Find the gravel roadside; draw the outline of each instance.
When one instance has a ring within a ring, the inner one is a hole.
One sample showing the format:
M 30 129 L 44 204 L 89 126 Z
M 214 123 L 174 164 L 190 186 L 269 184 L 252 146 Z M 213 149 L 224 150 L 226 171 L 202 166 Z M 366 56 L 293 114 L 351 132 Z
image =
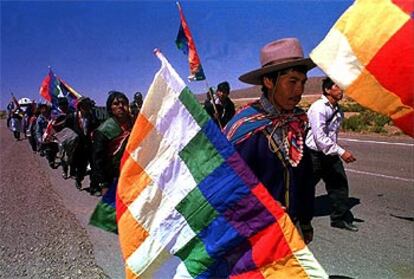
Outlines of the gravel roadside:
M 92 278 L 109 278 L 97 264 L 95 259 L 93 246 L 88 236 L 86 229 L 81 226 L 75 215 L 66 209 L 60 196 L 54 191 L 49 178 L 42 165 L 44 159 L 32 153 L 26 140 L 22 141 L 15 141 L 11 133 L 6 130 L 4 121 L 0 121 L 0 174 L 1 180 L 0 185 L 0 214 L 1 218 L 0 235 L 0 278 Z

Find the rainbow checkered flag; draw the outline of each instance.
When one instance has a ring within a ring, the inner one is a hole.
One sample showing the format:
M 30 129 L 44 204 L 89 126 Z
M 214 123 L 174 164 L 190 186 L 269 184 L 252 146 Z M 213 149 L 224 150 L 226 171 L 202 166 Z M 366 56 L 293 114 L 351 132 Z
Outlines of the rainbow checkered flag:
M 123 157 L 120 177 L 118 185 L 116 205 L 119 239 L 125 263 L 127 278 L 313 278 L 327 278 L 326 274 L 306 246 L 288 216 L 252 173 L 238 154 L 212 121 L 163 55 L 158 50 L 156 54 L 163 64 L 156 74 L 131 134 Z
M 77 92 L 65 82 L 54 74 L 51 68 L 49 68 L 49 72 L 42 82 L 39 92 L 40 96 L 46 100 L 51 103 L 53 111 L 58 111 L 58 98 L 63 97 L 67 98 L 70 107 L 75 111 L 77 107 L 77 101 L 82 95 Z
M 375 111 L 389 116 L 397 127 L 410 136 L 414 138 L 414 21 L 413 17 L 414 11 L 414 0 L 359 0 L 354 3 L 337 21 L 325 38 L 310 54 L 313 61 L 333 80 L 344 89 L 346 94 L 360 104 Z

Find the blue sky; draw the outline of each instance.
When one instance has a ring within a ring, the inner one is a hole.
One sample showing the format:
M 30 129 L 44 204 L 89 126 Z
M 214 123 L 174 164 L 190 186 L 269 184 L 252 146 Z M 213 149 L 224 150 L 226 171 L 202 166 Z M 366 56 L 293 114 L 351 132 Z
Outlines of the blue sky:
M 179 26 L 179 16 L 175 1 L 170 0 L 148 1 L 5 1 L 1 0 L 1 95 L 0 104 L 3 109 L 9 100 L 11 90 L 18 97 L 28 97 L 32 99 L 39 99 L 39 89 L 42 79 L 47 75 L 49 64 L 56 74 L 83 95 L 91 97 L 100 105 L 104 104 L 109 90 L 118 90 L 124 92 L 131 98 L 136 91 L 146 93 L 160 64 L 151 51 L 158 47 L 185 81 L 189 73 L 187 57 L 176 48 L 175 41 Z M 215 86 L 220 82 L 225 80 L 229 81 L 233 89 L 249 87 L 238 80 L 238 76 L 259 67 L 259 50 L 265 44 L 273 40 L 285 37 L 297 37 L 302 43 L 306 56 L 321 41 L 338 18 L 353 2 L 346 0 L 336 1 L 322 0 L 296 1 L 292 0 L 268 1 L 181 1 L 185 16 L 192 32 L 209 86 Z M 194 93 L 206 92 L 206 82 L 186 82 Z M 324 74 L 316 68 L 310 72 L 310 76 L 319 76 Z

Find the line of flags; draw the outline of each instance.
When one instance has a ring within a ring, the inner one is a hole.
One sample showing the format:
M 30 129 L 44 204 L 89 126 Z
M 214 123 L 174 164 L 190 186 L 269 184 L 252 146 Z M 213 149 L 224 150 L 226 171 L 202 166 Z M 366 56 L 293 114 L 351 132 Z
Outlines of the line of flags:
M 391 117 L 395 125 L 408 135 L 414 138 L 414 87 L 414 46 L 409 39 L 414 37 L 414 1 L 388 0 L 369 1 L 365 0 L 358 0 L 341 16 L 329 32 L 324 40 L 311 52 L 310 57 L 322 70 L 344 89 L 347 95 L 365 107 Z M 195 44 L 181 6 L 177 1 L 180 18 L 180 25 L 176 40 L 177 47 L 187 55 L 190 69 L 189 81 L 197 81 L 206 79 Z M 40 95 L 46 100 L 52 104 L 53 109 L 57 110 L 57 97 L 66 97 L 72 110 L 76 108 L 77 99 L 82 96 L 52 72 L 51 68 L 41 85 Z
M 120 242 L 125 262 L 127 278 L 268 278 L 324 278 L 328 277 L 301 239 L 286 213 L 273 201 L 231 146 L 207 117 L 179 76 L 161 53 L 156 53 L 162 64 L 150 88 L 141 113 L 133 130 L 125 152 L 117 194 L 116 208 Z M 189 54 L 190 70 L 193 76 L 202 68 L 190 34 L 182 12 L 179 5 L 181 24 L 176 45 L 185 52 L 193 49 L 193 54 Z M 339 65 L 342 57 L 333 57 L 328 64 Z M 343 86 L 346 79 L 338 75 L 336 81 Z M 341 73 L 348 78 L 351 72 L 346 69 Z M 361 9 L 375 11 L 377 7 L 365 7 Z M 348 17 L 345 21 L 346 30 L 350 30 Z M 318 50 L 313 51 L 313 58 L 317 59 Z M 379 99 L 371 95 L 371 104 Z M 410 76 L 414 71 L 410 70 L 403 76 Z M 356 99 L 366 92 L 358 92 Z M 357 1 L 356 5 L 361 4 L 369 1 Z M 401 129 L 411 134 L 402 124 Z M 397 125 L 402 123 L 393 117 Z M 255 207 L 246 206 L 251 202 Z M 255 224 L 256 217 L 261 219 Z M 412 130 L 413 120 L 409 124 Z M 330 76 L 333 71 L 326 71 Z M 412 82 L 410 87 L 412 99 Z
M 113 188 L 105 195 L 95 211 L 92 223 L 119 234 L 121 248 L 125 262 L 126 278 L 152 277 L 157 278 L 274 278 L 327 278 L 328 276 L 304 243 L 289 217 L 270 196 L 196 100 L 183 81 L 161 53 L 155 51 L 162 65 L 156 74 L 130 136 L 123 158 L 118 186 Z M 364 106 L 390 116 L 396 125 L 409 135 L 414 137 L 414 107 L 413 103 L 414 65 L 414 46 L 408 38 L 414 38 L 414 26 L 413 19 L 414 5 L 412 1 L 386 0 L 371 1 L 357 0 L 338 20 L 321 43 L 310 53 L 311 58 L 321 69 L 344 89 L 347 95 Z M 185 19 L 181 6 L 177 2 L 180 18 L 180 26 L 176 41 L 177 47 L 187 55 L 190 69 L 189 80 L 194 81 L 206 79 L 189 27 Z M 57 108 L 57 97 L 66 97 L 71 107 L 76 108 L 77 99 L 82 96 L 50 70 L 40 87 L 40 95 Z

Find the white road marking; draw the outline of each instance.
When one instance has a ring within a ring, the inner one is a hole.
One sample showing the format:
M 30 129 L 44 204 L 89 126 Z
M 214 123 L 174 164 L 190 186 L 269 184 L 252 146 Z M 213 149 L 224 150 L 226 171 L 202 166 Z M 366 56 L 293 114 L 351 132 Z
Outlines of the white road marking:
M 414 144 L 409 143 L 393 142 L 376 141 L 368 140 L 353 139 L 349 138 L 340 138 L 339 141 L 346 141 L 353 142 L 370 143 L 378 144 L 395 145 L 404 146 L 413 147 L 414 145 Z
M 394 176 L 385 175 L 376 173 L 362 171 L 351 169 L 346 168 L 345 170 L 348 172 L 350 172 L 360 174 L 375 176 L 385 178 L 396 180 L 398 180 L 408 182 L 414 182 L 414 179 L 409 178 L 405 178 Z

